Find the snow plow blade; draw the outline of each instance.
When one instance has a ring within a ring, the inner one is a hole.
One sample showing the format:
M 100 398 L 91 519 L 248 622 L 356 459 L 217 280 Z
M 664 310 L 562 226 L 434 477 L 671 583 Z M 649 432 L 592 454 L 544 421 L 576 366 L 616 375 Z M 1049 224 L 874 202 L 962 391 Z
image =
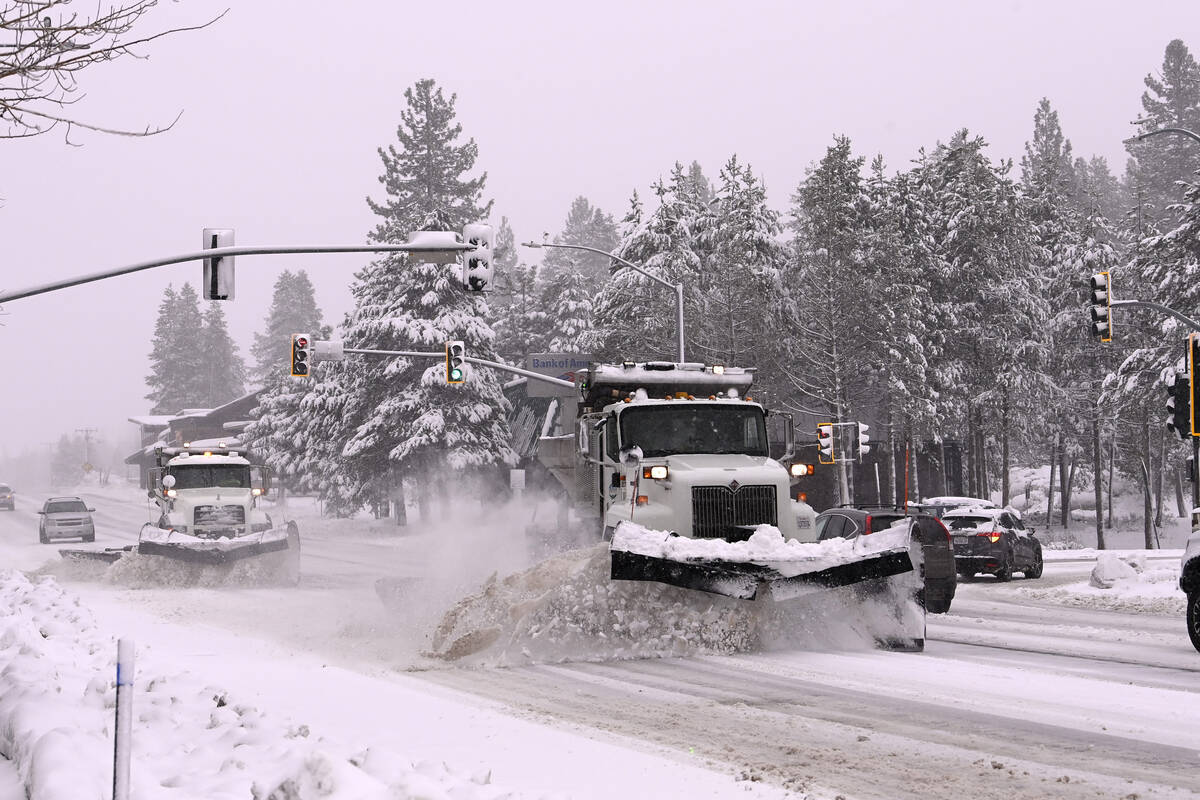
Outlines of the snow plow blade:
M 99 561 L 110 564 L 115 562 L 121 558 L 127 553 L 133 551 L 135 546 L 130 545 L 125 547 L 115 548 L 106 548 L 102 550 L 60 549 L 59 553 L 65 559 L 77 561 Z
M 867 557 L 860 560 L 790 576 L 767 564 L 716 560 L 710 561 L 682 561 L 613 549 L 610 578 L 618 580 L 651 581 L 741 599 L 754 600 L 764 588 L 773 597 L 791 596 L 806 586 L 832 588 L 900 574 L 914 569 L 908 552 L 888 552 Z
M 142 541 L 137 547 L 137 553 L 144 555 L 155 555 L 190 563 L 205 565 L 227 565 L 243 559 L 255 557 L 289 549 L 289 539 L 285 538 L 259 542 L 249 542 L 231 547 L 206 548 L 188 544 L 174 543 L 162 543 L 154 541 Z
M 907 527 L 894 528 L 851 540 L 833 539 L 813 544 L 784 539 L 777 527 L 762 525 L 747 540 L 732 542 L 721 539 L 698 539 L 650 529 L 623 521 L 616 527 L 610 547 L 612 580 L 649 581 L 741 599 L 754 600 L 761 594 L 777 600 L 787 599 L 819 589 L 830 589 L 883 579 L 915 570 L 910 550 L 911 534 Z

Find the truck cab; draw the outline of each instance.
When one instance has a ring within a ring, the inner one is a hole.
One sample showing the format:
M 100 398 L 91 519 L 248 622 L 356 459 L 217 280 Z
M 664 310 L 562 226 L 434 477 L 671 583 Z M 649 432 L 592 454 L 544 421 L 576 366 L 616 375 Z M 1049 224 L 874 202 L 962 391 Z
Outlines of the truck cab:
M 158 527 L 205 539 L 235 538 L 268 530 L 273 526 L 269 516 L 257 507 L 257 499 L 266 489 L 266 473 L 237 452 L 186 448 L 169 448 L 160 455 L 161 466 L 153 471 L 150 495 L 158 504 L 160 513 Z
M 744 395 L 753 377 L 751 370 L 651 361 L 646 364 L 594 365 L 576 376 L 581 395 L 574 460 L 574 499 L 608 537 L 620 521 L 632 521 L 651 529 L 669 531 L 681 536 L 737 541 L 747 539 L 761 523 L 777 526 L 786 538 L 815 542 L 815 514 L 810 507 L 789 497 L 791 477 L 784 464 L 770 456 L 765 408 Z M 786 460 L 792 451 L 791 424 L 787 425 Z

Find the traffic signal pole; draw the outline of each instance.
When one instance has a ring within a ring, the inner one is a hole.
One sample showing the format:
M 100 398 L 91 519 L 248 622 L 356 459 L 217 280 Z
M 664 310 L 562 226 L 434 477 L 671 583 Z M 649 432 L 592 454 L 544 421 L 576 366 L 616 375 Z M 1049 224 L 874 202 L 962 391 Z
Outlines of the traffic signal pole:
M 1130 300 L 1114 300 L 1109 301 L 1111 306 L 1122 306 L 1147 308 L 1155 310 L 1172 317 L 1182 322 L 1196 332 L 1200 332 L 1200 322 L 1164 305 L 1152 301 Z
M 463 356 L 465 362 L 472 363 L 558 386 L 574 389 L 576 385 L 569 381 L 553 377 L 494 361 L 467 356 Z M 395 356 L 415 358 L 429 358 L 445 360 L 445 352 L 427 352 L 386 350 L 351 348 L 343 348 L 344 354 Z
M 204 249 L 200 251 L 135 263 L 87 275 L 62 280 L 8 292 L 0 292 L 0 303 L 30 297 L 88 283 L 163 266 L 186 262 L 237 256 L 256 255 L 360 253 L 404 252 L 417 254 L 424 253 L 455 253 L 475 250 L 471 244 L 443 244 L 405 243 L 401 244 L 353 245 L 349 246 L 247 247 L 243 246 Z

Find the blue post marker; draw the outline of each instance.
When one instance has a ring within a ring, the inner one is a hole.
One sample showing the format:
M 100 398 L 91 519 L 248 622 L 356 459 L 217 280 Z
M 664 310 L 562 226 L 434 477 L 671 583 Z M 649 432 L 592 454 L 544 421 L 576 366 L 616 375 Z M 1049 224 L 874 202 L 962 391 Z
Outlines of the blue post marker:
M 130 747 L 132 712 L 132 688 L 134 676 L 134 643 L 130 640 L 118 639 L 118 648 L 116 678 L 116 700 L 114 746 L 113 800 L 129 800 Z

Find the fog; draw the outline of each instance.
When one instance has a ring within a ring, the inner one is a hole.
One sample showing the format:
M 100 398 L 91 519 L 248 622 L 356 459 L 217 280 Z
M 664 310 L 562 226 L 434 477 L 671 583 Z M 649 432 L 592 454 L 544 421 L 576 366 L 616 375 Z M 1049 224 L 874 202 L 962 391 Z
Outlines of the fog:
M 572 199 L 580 194 L 620 219 L 635 188 L 646 199 L 650 184 L 676 161 L 698 160 L 711 177 L 734 152 L 765 179 L 772 205 L 780 210 L 835 134 L 847 134 L 861 156 L 882 153 L 893 171 L 963 126 L 989 140 L 992 158 L 1020 158 L 1039 98 L 1049 97 L 1078 156 L 1103 155 L 1119 175 L 1146 73 L 1158 70 L 1167 41 L 1181 37 L 1195 50 L 1200 10 L 1191 0 L 1145 4 L 1094 2 L 964 4 L 960 3 L 610 2 L 582 7 L 554 2 L 424 4 L 199 1 L 165 4 L 147 18 L 148 28 L 196 24 L 230 10 L 209 29 L 168 37 L 142 49 L 148 58 L 100 66 L 81 77 L 85 96 L 71 114 L 98 125 L 138 129 L 178 121 L 169 132 L 145 139 L 77 132 L 65 143 L 62 133 L 0 142 L 0 288 L 9 290 L 160 256 L 197 250 L 203 227 L 233 227 L 240 245 L 359 244 L 375 224 L 364 198 L 380 198 L 378 148 L 394 142 L 405 89 L 426 76 L 457 97 L 458 121 L 479 146 L 479 168 L 489 173 L 485 196 L 495 200 L 493 223 L 507 215 L 519 240 L 559 231 Z M 159 298 L 168 283 L 199 282 L 199 263 L 172 266 L 6 304 L 1 322 L 0 458 L 93 426 L 117 451 L 135 446 L 129 416 L 147 412 L 147 359 Z M 327 321 L 338 322 L 351 305 L 347 284 L 369 256 L 259 257 L 238 259 L 237 297 L 225 309 L 244 356 L 266 313 L 275 276 L 284 268 L 309 270 Z

